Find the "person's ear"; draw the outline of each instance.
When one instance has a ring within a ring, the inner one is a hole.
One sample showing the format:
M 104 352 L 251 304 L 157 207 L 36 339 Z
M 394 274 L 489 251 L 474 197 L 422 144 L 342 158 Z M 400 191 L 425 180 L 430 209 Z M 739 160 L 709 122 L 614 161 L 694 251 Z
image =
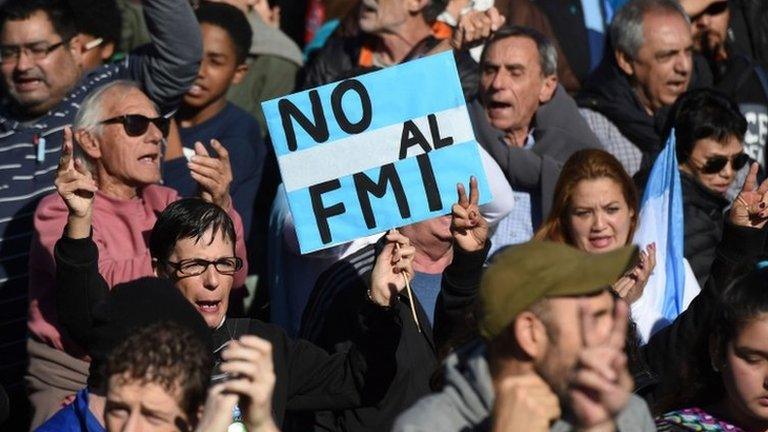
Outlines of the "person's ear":
M 91 130 L 80 129 L 75 131 L 74 137 L 77 143 L 88 157 L 94 160 L 100 159 L 102 155 L 101 148 L 101 142 L 98 136 Z
M 416 14 L 420 12 L 429 5 L 431 0 L 406 0 L 407 11 L 413 14 Z
M 626 75 L 630 76 L 634 76 L 634 67 L 631 58 L 625 53 L 619 50 L 615 50 L 614 53 L 616 61 L 619 67 Z
M 106 62 L 114 55 L 115 51 L 115 44 L 112 42 L 105 42 L 101 50 L 100 55 L 101 59 L 105 62 Z
M 543 104 L 551 100 L 557 87 L 558 81 L 557 76 L 558 75 L 554 74 L 544 78 L 544 82 L 540 91 L 539 98 L 539 103 Z
M 533 312 L 527 311 L 523 311 L 516 317 L 512 327 L 515 339 L 522 352 L 532 359 L 539 359 L 544 353 L 546 349 L 547 341 L 546 329 L 543 323 Z
M 153 275 L 156 277 L 161 277 L 160 272 L 160 270 L 158 264 L 159 264 L 157 259 L 156 258 L 152 258 L 151 261 L 152 271 L 153 269 Z
M 244 61 L 236 67 L 235 72 L 232 78 L 230 83 L 233 85 L 238 84 L 243 80 L 247 73 L 249 68 L 248 64 Z

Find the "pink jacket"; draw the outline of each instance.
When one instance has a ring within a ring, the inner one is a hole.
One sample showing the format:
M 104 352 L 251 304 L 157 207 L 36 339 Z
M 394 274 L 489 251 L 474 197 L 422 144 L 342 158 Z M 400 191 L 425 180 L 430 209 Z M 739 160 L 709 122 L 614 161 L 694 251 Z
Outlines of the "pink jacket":
M 149 185 L 142 189 L 139 197 L 128 200 L 115 199 L 97 192 L 93 207 L 93 240 L 99 248 L 99 271 L 110 287 L 141 277 L 153 275 L 148 243 L 150 234 L 159 214 L 166 206 L 180 198 L 175 190 L 159 185 Z M 34 235 L 30 252 L 29 273 L 30 300 L 28 326 L 31 333 L 40 340 L 58 349 L 82 358 L 86 354 L 70 340 L 61 334 L 56 315 L 55 299 L 56 271 L 53 250 L 56 242 L 62 237 L 68 217 L 68 210 L 64 202 L 56 192 L 42 199 L 34 215 Z M 228 212 L 234 223 L 236 234 L 236 254 L 245 261 L 246 255 L 242 222 L 236 211 L 232 209 Z M 247 263 L 234 277 L 234 287 L 243 286 L 247 273 Z

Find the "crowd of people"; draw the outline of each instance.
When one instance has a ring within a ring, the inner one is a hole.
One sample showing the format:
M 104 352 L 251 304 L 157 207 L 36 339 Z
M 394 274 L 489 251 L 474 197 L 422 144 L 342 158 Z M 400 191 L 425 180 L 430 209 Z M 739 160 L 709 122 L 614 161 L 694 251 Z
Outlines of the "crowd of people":
M 761 0 L 7 0 L 0 2 L 0 305 L 0 431 L 177 431 L 181 432 L 366 431 L 768 431 L 768 3 Z M 452 52 L 484 171 L 457 184 L 450 213 L 303 255 L 261 102 L 446 51 Z M 653 274 L 669 267 L 655 241 L 636 245 L 644 190 L 660 153 L 673 144 L 683 205 L 682 252 L 701 291 L 680 312 L 641 336 L 632 307 L 642 300 Z

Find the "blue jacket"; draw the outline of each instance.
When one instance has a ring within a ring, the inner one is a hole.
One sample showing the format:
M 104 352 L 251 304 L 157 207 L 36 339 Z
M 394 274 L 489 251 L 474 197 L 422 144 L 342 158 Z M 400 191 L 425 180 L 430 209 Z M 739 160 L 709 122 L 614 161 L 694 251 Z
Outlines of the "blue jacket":
M 42 425 L 35 430 L 35 432 L 106 432 L 94 415 L 88 408 L 88 389 L 84 388 L 76 394 L 76 399 L 70 404 L 60 410 L 52 417 Z

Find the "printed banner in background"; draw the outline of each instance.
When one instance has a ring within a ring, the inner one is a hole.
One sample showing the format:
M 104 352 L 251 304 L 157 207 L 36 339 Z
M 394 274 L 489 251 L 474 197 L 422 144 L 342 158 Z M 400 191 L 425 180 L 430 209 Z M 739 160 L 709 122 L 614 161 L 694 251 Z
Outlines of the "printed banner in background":
M 446 52 L 265 102 L 262 105 L 292 212 L 302 254 L 449 213 L 456 200 L 456 184 L 460 182 L 468 186 L 470 176 L 477 177 L 482 205 L 492 199 L 487 183 L 460 84 L 453 54 Z

